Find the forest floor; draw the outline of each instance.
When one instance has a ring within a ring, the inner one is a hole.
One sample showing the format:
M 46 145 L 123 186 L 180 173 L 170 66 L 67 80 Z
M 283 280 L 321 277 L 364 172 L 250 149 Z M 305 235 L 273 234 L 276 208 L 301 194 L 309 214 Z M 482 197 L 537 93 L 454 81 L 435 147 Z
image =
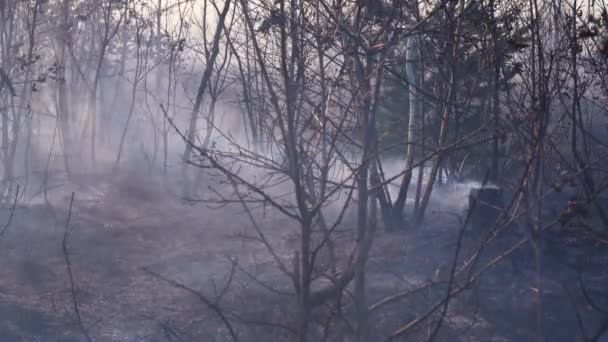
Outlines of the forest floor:
M 264 290 L 265 283 L 289 292 L 289 283 L 277 270 L 268 254 L 260 244 L 244 240 L 238 235 L 251 228 L 242 209 L 231 206 L 213 209 L 203 204 L 187 204 L 155 186 L 131 179 L 100 182 L 86 189 L 75 188 L 76 196 L 72 212 L 68 248 L 76 291 L 72 293 L 62 245 L 68 214 L 69 190 L 54 198 L 52 209 L 43 204 L 17 205 L 11 225 L 0 240 L 0 341 L 87 341 L 80 331 L 71 296 L 76 296 L 83 325 L 95 341 L 227 341 L 227 332 L 215 312 L 195 295 L 158 277 L 174 280 L 211 298 L 217 298 L 228 281 L 231 287 L 222 295 L 221 306 L 229 310 L 239 307 L 239 329 L 242 341 L 289 340 L 289 330 L 263 323 L 289 318 L 292 298 Z M 441 282 L 447 279 L 458 239 L 458 220 L 435 203 L 424 226 L 397 233 L 379 231 L 369 263 L 369 282 L 370 304 L 392 294 L 421 287 L 433 281 L 440 282 L 436 287 L 418 291 L 372 314 L 372 322 L 383 335 L 374 337 L 381 341 L 401 325 L 421 314 L 445 295 Z M 475 287 L 450 303 L 439 341 L 535 341 L 537 326 L 537 274 L 530 246 L 524 246 L 521 251 L 489 270 Z M 586 246 L 544 256 L 541 280 L 546 341 L 576 341 L 582 338 L 577 313 L 588 336 L 608 317 L 584 302 L 574 267 L 576 254 L 606 257 L 605 247 Z M 604 308 L 608 307 L 608 263 L 596 263 L 582 271 L 587 289 Z M 290 250 L 288 240 L 294 224 L 285 218 L 269 215 L 263 220 L 270 240 L 276 243 L 287 260 Z M 504 250 L 520 237 L 515 234 L 495 243 L 496 251 Z M 468 233 L 463 241 L 462 256 L 475 245 L 475 237 Z M 7 218 L 11 208 L 4 208 L 1 218 Z M 480 263 L 489 261 L 490 254 L 481 258 Z M 419 341 L 415 336 L 403 340 Z M 232 278 L 232 267 L 237 268 Z

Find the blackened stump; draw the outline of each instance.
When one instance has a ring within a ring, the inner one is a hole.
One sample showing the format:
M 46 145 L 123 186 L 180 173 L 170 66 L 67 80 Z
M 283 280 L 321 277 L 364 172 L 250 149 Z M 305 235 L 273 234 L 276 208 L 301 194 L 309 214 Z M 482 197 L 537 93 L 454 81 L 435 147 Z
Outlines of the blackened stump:
M 503 194 L 502 189 L 494 187 L 485 187 L 481 188 L 472 188 L 469 195 L 469 203 L 470 219 L 472 230 L 477 232 L 488 231 L 496 222 L 500 213 L 504 207 Z

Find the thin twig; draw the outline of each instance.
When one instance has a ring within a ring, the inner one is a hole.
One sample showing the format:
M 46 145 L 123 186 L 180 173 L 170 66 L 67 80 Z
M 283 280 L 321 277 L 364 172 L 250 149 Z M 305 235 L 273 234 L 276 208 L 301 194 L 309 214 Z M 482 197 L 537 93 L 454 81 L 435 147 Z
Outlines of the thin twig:
M 183 284 L 171 279 L 165 277 L 147 268 L 143 267 L 142 270 L 146 273 L 169 284 L 174 287 L 184 290 L 196 296 L 219 317 L 228 329 L 232 339 L 235 342 L 239 341 L 238 340 L 237 334 L 226 316 L 222 310 L 216 302 L 209 299 L 199 291 L 193 289 Z
M 73 203 L 75 198 L 75 194 L 76 193 L 72 192 L 70 201 L 69 205 L 68 214 L 65 227 L 64 232 L 62 243 L 62 247 L 64 258 L 67 268 L 69 278 L 71 295 L 72 299 L 73 308 L 77 318 L 77 322 L 80 329 L 82 333 L 85 337 L 88 342 L 93 342 L 93 341 L 83 323 L 82 317 L 79 308 L 76 293 L 76 288 L 73 275 L 71 262 L 69 258 L 68 247 L 68 238 L 70 231 L 70 225 L 72 213 Z

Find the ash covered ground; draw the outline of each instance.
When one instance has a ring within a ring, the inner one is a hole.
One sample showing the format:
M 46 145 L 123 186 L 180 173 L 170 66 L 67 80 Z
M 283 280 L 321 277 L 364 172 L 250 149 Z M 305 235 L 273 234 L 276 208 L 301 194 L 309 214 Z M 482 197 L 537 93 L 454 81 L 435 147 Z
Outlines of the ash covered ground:
M 49 202 L 40 201 L 40 195 L 13 208 L 3 208 L 2 218 L 8 220 L 13 210 L 12 222 L 0 240 L 0 341 L 86 341 L 73 306 L 76 299 L 83 326 L 94 341 L 229 341 L 233 339 L 222 317 L 227 318 L 239 341 L 279 341 L 293 338 L 290 325 L 295 318 L 292 288 L 262 244 L 247 238 L 252 226 L 243 209 L 238 204 L 216 207 L 208 204 L 187 202 L 180 198 L 175 186 L 163 185 L 161 179 L 123 171 L 119 177 L 95 177 L 96 181 L 86 186 L 60 186 L 48 193 Z M 542 285 L 542 306 L 546 341 L 582 341 L 583 335 L 590 337 L 604 322 L 608 300 L 608 260 L 605 246 L 584 242 L 571 242 L 563 232 L 547 232 L 547 242 L 543 245 L 542 272 L 539 278 L 532 250 L 527 244 L 486 271 L 475 284 L 450 300 L 437 341 L 536 341 L 538 305 L 537 286 Z M 451 267 L 459 239 L 459 215 L 465 215 L 468 186 L 437 190 L 428 218 L 423 225 L 394 233 L 378 231 L 368 264 L 368 285 L 374 341 L 385 341 L 392 331 L 424 314 L 444 297 Z M 293 257 L 293 235 L 297 230 L 292 221 L 269 209 L 252 211 L 259 218 L 265 233 L 285 261 Z M 479 259 L 480 267 L 510 248 L 526 234 L 514 227 L 490 245 Z M 67 248 L 73 276 L 73 291 L 62 247 L 71 191 L 75 192 Z M 458 259 L 463 261 L 479 245 L 479 232 L 464 232 Z M 398 340 L 419 341 L 433 328 L 432 324 L 423 324 Z M 350 212 L 342 225 L 344 237 L 354 234 L 354 214 Z M 328 336 L 328 340 L 350 340 L 346 324 L 339 335 Z M 383 305 L 377 305 L 390 296 L 400 296 L 399 300 Z M 353 309 L 346 299 L 342 308 L 345 314 Z M 608 341 L 608 337 L 597 336 L 597 341 Z

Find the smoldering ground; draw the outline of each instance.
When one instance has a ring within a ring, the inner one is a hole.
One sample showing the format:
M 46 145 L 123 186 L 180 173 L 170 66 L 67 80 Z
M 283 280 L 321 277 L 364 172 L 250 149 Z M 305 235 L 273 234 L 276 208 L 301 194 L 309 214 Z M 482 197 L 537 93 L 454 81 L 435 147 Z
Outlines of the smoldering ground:
M 231 339 L 229 331 L 212 306 L 200 299 L 198 293 L 217 303 L 243 341 L 288 340 L 293 336 L 288 323 L 294 319 L 290 280 L 277 269 L 276 261 L 260 241 L 252 240 L 253 222 L 239 202 L 220 206 L 212 201 L 215 195 L 210 188 L 230 194 L 231 188 L 224 175 L 213 170 L 204 170 L 203 184 L 196 200 L 187 201 L 181 195 L 178 170 L 172 169 L 166 182 L 161 172 L 147 169 L 140 153 L 128 153 L 120 168 L 104 175 L 82 176 L 77 184 L 48 182 L 48 202 L 36 201 L 41 195 L 20 200 L 14 209 L 5 206 L 3 219 L 14 213 L 10 227 L 0 240 L 0 252 L 3 263 L 0 273 L 0 321 L 3 341 L 43 340 L 84 341 L 73 310 L 73 300 L 77 301 L 84 327 L 97 341 L 160 341 L 172 337 L 192 341 L 222 341 Z M 383 308 L 372 310 L 371 316 L 377 331 L 390 331 L 405 319 L 413 319 L 442 298 L 459 234 L 459 222 L 454 213 L 464 216 L 469 189 L 479 184 L 472 182 L 438 189 L 433 195 L 430 215 L 423 225 L 402 233 L 379 233 L 369 261 L 369 291 L 371 305 Z M 438 338 L 445 341 L 461 340 L 510 341 L 534 340 L 535 273 L 528 248 L 522 246 L 522 251 L 488 271 L 479 284 L 452 301 L 445 330 Z M 577 273 L 572 265 L 549 259 L 542 277 L 547 316 L 547 337 L 557 341 L 574 340 L 576 320 L 568 304 L 571 295 L 579 296 Z M 282 261 L 289 263 L 294 257 L 293 235 L 298 233 L 298 224 L 269 206 L 251 205 L 251 213 Z M 68 213 L 69 193 L 76 193 L 72 212 L 69 251 L 74 276 L 75 298 L 71 291 L 61 246 Z M 349 211 L 342 223 L 337 244 L 341 262 L 345 262 L 352 244 L 355 214 Z M 602 291 L 594 277 L 599 274 L 596 266 L 582 273 L 588 291 Z M 478 247 L 479 236 L 465 235 L 461 259 Z M 252 182 L 264 176 L 260 169 L 240 167 L 239 175 Z M 494 244 L 485 259 L 508 248 L 515 239 L 507 238 Z M 401 301 L 382 305 L 384 297 L 411 291 Z M 275 195 L 290 192 L 287 182 L 266 189 Z M 593 309 L 587 308 L 581 312 L 591 322 L 599 319 Z M 331 217 L 344 203 L 338 200 L 327 208 Z M 400 161 L 387 163 L 387 172 L 398 172 Z M 352 304 L 345 300 L 343 311 L 352 310 Z

